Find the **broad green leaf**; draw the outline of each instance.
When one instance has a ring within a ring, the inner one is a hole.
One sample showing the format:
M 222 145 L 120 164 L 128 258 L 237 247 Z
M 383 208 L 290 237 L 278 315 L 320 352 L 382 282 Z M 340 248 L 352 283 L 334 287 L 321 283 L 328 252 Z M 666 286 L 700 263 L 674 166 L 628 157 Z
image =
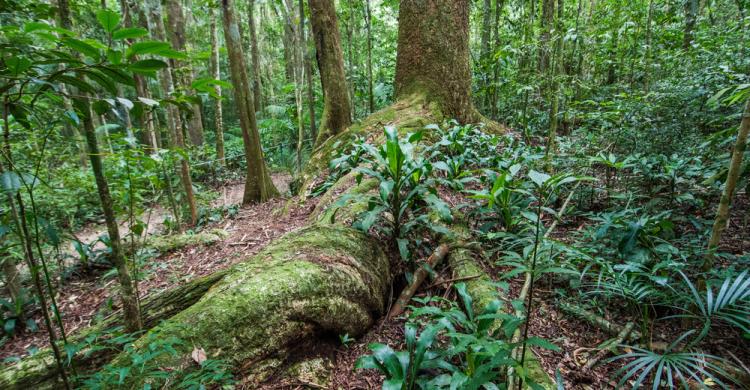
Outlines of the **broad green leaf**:
M 137 38 L 144 36 L 148 34 L 148 30 L 141 28 L 122 28 L 113 32 L 112 36 L 113 40 L 119 40 Z
M 168 50 L 171 48 L 169 44 L 165 42 L 157 41 L 146 41 L 142 42 L 138 42 L 131 45 L 127 51 L 127 57 L 131 58 L 136 55 L 156 54 L 162 51 Z
M 550 175 L 533 170 L 531 170 L 528 174 L 529 178 L 535 183 L 537 187 L 543 187 L 546 182 L 550 179 Z
M 111 33 L 116 29 L 120 22 L 120 15 L 114 11 L 108 10 L 99 10 L 96 15 L 97 20 L 106 32 Z
M 30 68 L 32 64 L 30 60 L 24 57 L 18 56 L 12 56 L 14 57 L 5 58 L 4 61 L 8 69 L 13 76 L 17 76 Z
M 152 59 L 144 59 L 146 60 L 141 60 L 129 65 L 128 68 L 135 73 L 149 75 L 153 74 L 159 70 L 166 67 L 167 65 L 166 63 L 160 60 Z
M 19 176 L 15 172 L 11 171 L 7 171 L 0 175 L 0 185 L 2 186 L 2 190 L 8 195 L 15 195 L 21 187 L 21 181 Z
M 96 60 L 100 59 L 101 55 L 99 50 L 93 46 L 87 43 L 77 39 L 73 38 L 66 38 L 62 39 L 63 46 L 64 45 L 85 56 Z

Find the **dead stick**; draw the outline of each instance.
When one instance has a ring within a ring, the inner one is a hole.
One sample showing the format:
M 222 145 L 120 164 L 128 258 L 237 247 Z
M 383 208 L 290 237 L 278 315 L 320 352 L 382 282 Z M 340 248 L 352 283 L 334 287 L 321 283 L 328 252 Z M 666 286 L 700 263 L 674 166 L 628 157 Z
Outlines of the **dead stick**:
M 403 313 L 409 302 L 429 273 L 428 269 L 430 270 L 437 266 L 440 261 L 447 256 L 450 248 L 447 244 L 440 244 L 422 266 L 420 266 L 414 274 L 412 283 L 404 289 L 388 314 L 387 318 L 393 318 Z
M 466 281 L 475 279 L 480 277 L 484 275 L 472 275 L 470 276 L 460 277 L 446 280 L 442 280 L 434 283 L 427 287 L 427 289 L 428 289 L 441 285 L 448 283 L 452 283 Z
M 623 343 L 627 338 L 634 328 L 634 322 L 628 322 L 618 334 L 612 342 L 598 352 L 590 359 L 586 363 L 583 368 L 584 371 L 588 371 L 592 368 L 603 358 L 611 351 L 617 348 L 617 346 Z

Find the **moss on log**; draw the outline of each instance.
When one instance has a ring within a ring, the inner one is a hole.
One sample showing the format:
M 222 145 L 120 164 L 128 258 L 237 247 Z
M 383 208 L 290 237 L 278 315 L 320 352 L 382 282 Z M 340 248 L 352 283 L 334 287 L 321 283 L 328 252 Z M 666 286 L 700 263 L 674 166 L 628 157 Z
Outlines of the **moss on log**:
M 316 224 L 284 236 L 250 259 L 236 266 L 199 301 L 151 330 L 159 338 L 175 337 L 186 342 L 176 356 L 166 356 L 158 363 L 162 368 L 183 371 L 190 363 L 190 353 L 194 346 L 203 348 L 211 358 L 229 359 L 237 367 L 245 368 L 243 374 L 261 380 L 286 360 L 288 353 L 296 344 L 323 334 L 342 334 L 359 335 L 365 332 L 385 310 L 386 292 L 390 283 L 389 261 L 377 244 L 367 236 L 355 230 L 345 227 Z M 137 347 L 149 340 L 147 335 L 135 343 Z M 128 358 L 122 355 L 115 360 L 115 365 Z
M 176 288 L 157 294 L 142 299 L 141 308 L 143 323 L 146 328 L 153 327 L 160 321 L 170 317 L 197 302 L 209 289 L 214 284 L 226 275 L 227 271 L 220 271 L 204 277 L 197 279 Z M 38 389 L 49 389 L 58 387 L 58 370 L 51 349 L 46 348 L 31 356 L 25 358 L 13 365 L 0 369 L 0 388 L 13 390 Z M 89 336 L 96 335 L 98 339 L 108 336 L 106 331 L 123 323 L 123 312 L 119 311 L 98 324 L 72 335 L 70 339 L 71 344 L 83 343 Z M 88 346 L 75 355 L 72 360 L 73 365 L 80 369 L 99 365 L 118 352 L 112 349 L 105 349 L 89 354 Z

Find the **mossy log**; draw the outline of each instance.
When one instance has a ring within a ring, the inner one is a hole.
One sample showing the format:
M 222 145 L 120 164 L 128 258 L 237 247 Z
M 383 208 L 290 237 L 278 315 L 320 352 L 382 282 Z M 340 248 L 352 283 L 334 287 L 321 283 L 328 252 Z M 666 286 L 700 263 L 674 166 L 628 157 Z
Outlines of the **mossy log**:
M 176 337 L 185 343 L 177 355 L 164 357 L 159 363 L 160 367 L 182 371 L 191 363 L 190 353 L 194 347 L 204 348 L 209 357 L 229 360 L 237 367 L 243 367 L 244 375 L 260 380 L 284 362 L 295 345 L 323 334 L 342 334 L 359 335 L 365 332 L 385 310 L 387 289 L 390 284 L 389 261 L 377 244 L 364 234 L 347 227 L 315 224 L 284 236 L 250 259 L 237 265 L 198 302 L 149 331 L 160 338 Z M 145 335 L 136 345 L 147 342 L 150 335 Z M 122 355 L 115 360 L 115 364 L 128 357 Z
M 214 284 L 226 275 L 227 271 L 220 271 L 204 277 L 197 279 L 176 288 L 144 298 L 141 303 L 141 310 L 143 323 L 146 328 L 153 327 L 160 321 L 172 316 L 197 302 L 209 289 Z M 14 390 L 55 388 L 58 383 L 58 370 L 51 349 L 46 348 L 29 357 L 23 359 L 14 365 L 3 368 L 0 372 L 0 388 Z M 100 335 L 100 337 L 107 337 L 106 331 L 123 323 L 122 312 L 118 312 L 98 324 L 75 334 L 68 340 L 73 344 L 81 343 L 91 335 Z M 103 349 L 90 354 L 84 349 L 75 355 L 72 362 L 75 367 L 82 368 L 97 366 L 116 353 L 114 349 Z

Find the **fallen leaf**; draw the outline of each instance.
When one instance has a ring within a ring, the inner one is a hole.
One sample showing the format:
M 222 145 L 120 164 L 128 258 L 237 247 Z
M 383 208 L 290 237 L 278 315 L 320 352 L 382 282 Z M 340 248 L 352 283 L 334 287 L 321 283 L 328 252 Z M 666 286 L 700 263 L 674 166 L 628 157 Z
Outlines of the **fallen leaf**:
M 205 350 L 202 348 L 197 348 L 197 347 L 192 351 L 191 356 L 194 361 L 200 365 L 202 365 L 203 362 L 207 360 L 207 356 Z

